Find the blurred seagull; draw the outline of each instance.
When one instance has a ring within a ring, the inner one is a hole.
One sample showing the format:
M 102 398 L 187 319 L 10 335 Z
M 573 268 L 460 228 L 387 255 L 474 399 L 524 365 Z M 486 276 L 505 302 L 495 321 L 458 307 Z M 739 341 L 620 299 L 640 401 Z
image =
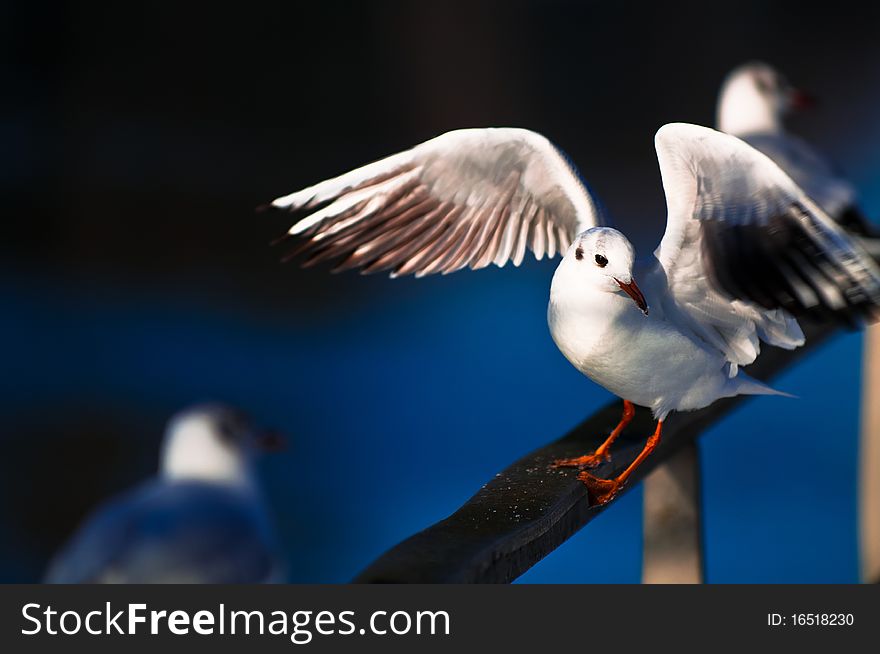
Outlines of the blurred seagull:
M 51 563 L 46 583 L 251 583 L 280 581 L 281 568 L 272 527 L 255 479 L 253 463 L 257 449 L 275 446 L 276 435 L 257 432 L 248 420 L 234 410 L 218 405 L 204 405 L 187 410 L 172 418 L 164 437 L 160 476 L 107 503 L 86 520 L 75 535 Z
M 776 70 L 764 62 L 749 62 L 731 71 L 722 84 L 717 107 L 717 129 L 735 135 L 766 155 L 793 179 L 795 183 L 833 219 L 844 227 L 850 237 L 857 240 L 875 258 L 880 257 L 880 240 L 868 237 L 876 236 L 857 205 L 857 192 L 852 184 L 840 176 L 820 154 L 806 142 L 785 129 L 784 120 L 792 112 L 811 106 L 814 102 L 811 95 L 794 87 Z M 772 288 L 775 278 L 741 280 L 735 273 L 731 284 L 724 286 L 734 297 L 761 302 L 757 294 L 749 291 L 748 286 L 761 286 L 765 295 L 776 296 L 779 290 Z M 847 321 L 853 321 L 849 312 L 840 312 L 825 304 L 821 294 L 817 294 L 816 302 L 789 307 L 797 313 L 825 316 L 830 312 Z M 764 267 L 760 260 L 775 253 L 767 249 L 764 254 L 754 252 L 751 256 L 758 269 Z M 821 281 L 825 277 L 820 273 L 816 279 Z M 740 273 L 749 275 L 744 268 Z
M 273 201 L 271 208 L 306 214 L 279 241 L 296 238 L 300 241 L 291 255 L 308 255 L 304 265 L 340 258 L 334 270 L 391 271 L 391 275 L 444 273 L 489 265 L 520 264 L 528 247 L 539 258 L 565 253 L 552 279 L 548 312 L 549 327 L 557 347 L 578 370 L 625 401 L 621 422 L 594 453 L 553 464 L 576 467 L 595 504 L 611 499 L 660 440 L 663 422 L 670 411 L 700 409 L 725 396 L 778 393 L 738 370 L 758 357 L 760 340 L 789 350 L 805 342 L 799 325 L 778 303 L 771 308 L 728 298 L 713 280 L 742 263 L 728 254 L 715 260 L 715 244 L 731 232 L 741 241 L 777 242 L 779 228 L 797 244 L 779 251 L 792 258 L 776 262 L 776 266 L 808 277 L 816 265 L 828 270 L 840 308 L 866 312 L 880 302 L 880 271 L 830 218 L 769 159 L 733 136 L 690 124 L 668 124 L 657 132 L 655 142 L 668 208 L 666 233 L 651 259 L 636 265 L 633 246 L 621 232 L 604 225 L 598 206 L 562 154 L 543 135 L 508 127 L 452 131 L 408 150 Z M 652 408 L 658 427 L 634 462 L 614 479 L 600 479 L 585 470 L 607 459 L 610 446 L 634 415 L 634 404 Z M 807 246 L 814 260 L 802 261 Z

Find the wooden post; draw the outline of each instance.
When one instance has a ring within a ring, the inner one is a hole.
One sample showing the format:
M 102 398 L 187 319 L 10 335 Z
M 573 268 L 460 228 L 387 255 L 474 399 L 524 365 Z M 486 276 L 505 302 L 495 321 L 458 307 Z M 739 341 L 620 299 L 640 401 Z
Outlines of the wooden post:
M 865 583 L 880 583 L 880 323 L 867 328 L 864 344 L 861 413 L 861 435 L 859 453 L 859 528 L 861 581 Z
M 642 583 L 656 584 L 661 583 L 694 584 L 703 582 L 703 560 L 701 530 L 700 465 L 698 445 L 695 441 L 688 444 L 645 478 L 643 489 L 643 558 Z

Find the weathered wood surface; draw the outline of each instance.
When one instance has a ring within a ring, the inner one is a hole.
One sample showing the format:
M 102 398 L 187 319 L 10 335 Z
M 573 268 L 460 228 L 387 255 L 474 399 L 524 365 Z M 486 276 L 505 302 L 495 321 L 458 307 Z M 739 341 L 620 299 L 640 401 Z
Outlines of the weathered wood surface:
M 353 581 L 361 583 L 505 583 L 513 581 L 570 537 L 654 469 L 747 398 L 732 398 L 719 401 L 701 411 L 673 414 L 664 426 L 663 438 L 658 448 L 635 473 L 624 491 L 605 506 L 590 506 L 585 489 L 576 478 L 575 469 L 551 469 L 550 464 L 556 459 L 578 455 L 594 450 L 618 422 L 621 411 L 620 401 L 611 402 L 560 439 L 523 457 L 490 480 L 467 502 L 449 517 L 405 540 L 381 556 Z M 637 455 L 653 428 L 650 410 L 637 409 L 636 417 L 612 449 L 613 460 L 596 469 L 596 474 L 607 477 L 617 474 Z M 834 332 L 835 327 L 804 325 L 808 343 L 797 351 L 787 351 L 766 347 L 756 362 L 747 371 L 759 379 L 766 380 L 792 364 Z M 760 401 L 792 401 L 781 398 L 765 398 Z

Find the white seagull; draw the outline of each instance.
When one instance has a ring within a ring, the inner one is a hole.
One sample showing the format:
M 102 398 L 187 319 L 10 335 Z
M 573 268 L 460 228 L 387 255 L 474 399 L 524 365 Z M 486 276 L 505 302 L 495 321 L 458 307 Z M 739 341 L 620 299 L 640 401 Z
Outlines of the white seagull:
M 673 410 L 698 410 L 725 396 L 778 393 L 739 370 L 757 358 L 760 341 L 790 349 L 805 342 L 798 323 L 780 307 L 766 308 L 727 297 L 716 284 L 712 245 L 730 230 L 740 239 L 772 240 L 776 225 L 803 241 L 790 249 L 796 259 L 807 245 L 823 257 L 823 264 L 833 269 L 837 293 L 862 304 L 880 302 L 880 273 L 815 203 L 769 159 L 735 137 L 690 124 L 668 124 L 657 132 L 655 142 L 668 208 L 667 229 L 653 257 L 637 264 L 633 247 L 621 232 L 604 225 L 598 206 L 563 155 L 544 136 L 519 128 L 468 129 L 450 132 L 405 151 L 273 201 L 269 207 L 306 214 L 279 240 L 300 239 L 292 254 L 308 255 L 304 265 L 339 258 L 336 270 L 358 267 L 364 272 L 391 271 L 391 275 L 445 273 L 463 269 L 522 262 L 527 247 L 539 258 L 565 253 L 552 279 L 548 312 L 549 327 L 557 347 L 578 370 L 625 401 L 620 423 L 596 452 L 554 464 L 577 467 L 594 503 L 608 502 L 659 442 L 664 419 Z M 586 471 L 608 457 L 609 447 L 633 416 L 635 404 L 651 408 L 658 427 L 634 462 L 614 479 L 601 479 Z M 812 265 L 795 260 L 779 264 L 794 268 L 798 275 L 812 275 Z
M 756 61 L 736 67 L 723 82 L 718 99 L 717 129 L 738 137 L 773 160 L 812 199 L 873 257 L 880 257 L 880 242 L 858 208 L 856 188 L 837 173 L 829 163 L 807 143 L 785 129 L 784 120 L 793 111 L 813 104 L 812 96 L 792 86 L 784 76 L 767 64 Z M 764 278 L 756 293 L 752 279 L 754 267 L 740 265 L 719 281 L 726 291 L 735 297 L 768 306 L 768 300 L 772 304 L 780 293 L 778 279 Z M 852 325 L 859 323 L 859 317 L 825 302 L 820 293 L 804 302 L 796 300 L 788 305 L 788 309 L 798 314 L 822 318 L 834 313 L 841 320 Z M 735 245 L 721 242 L 718 249 L 729 249 Z
M 46 583 L 254 583 L 280 580 L 282 569 L 272 526 L 258 487 L 253 464 L 258 448 L 275 446 L 276 435 L 257 431 L 240 413 L 218 404 L 192 408 L 171 419 L 163 444 L 160 475 L 97 509 L 53 560 L 46 576 Z
M 857 204 L 856 188 L 840 175 L 826 159 L 809 144 L 786 129 L 784 122 L 788 115 L 813 104 L 812 96 L 792 86 L 783 75 L 766 63 L 756 61 L 744 64 L 731 71 L 723 82 L 718 98 L 716 126 L 721 131 L 735 135 L 766 155 L 782 168 L 828 215 L 845 228 L 850 235 L 875 257 L 880 256 L 880 240 L 871 237 L 873 232 Z M 724 287 L 736 297 L 761 302 L 760 295 L 775 297 L 778 293 L 773 287 L 774 277 L 738 284 L 739 276 L 735 271 L 732 284 Z M 788 308 L 798 313 L 820 315 L 832 312 L 852 323 L 854 317 L 825 304 L 821 295 L 817 295 L 815 304 L 796 303 Z M 751 292 L 748 287 L 759 287 L 759 293 Z M 759 270 L 764 267 L 758 262 L 754 262 Z

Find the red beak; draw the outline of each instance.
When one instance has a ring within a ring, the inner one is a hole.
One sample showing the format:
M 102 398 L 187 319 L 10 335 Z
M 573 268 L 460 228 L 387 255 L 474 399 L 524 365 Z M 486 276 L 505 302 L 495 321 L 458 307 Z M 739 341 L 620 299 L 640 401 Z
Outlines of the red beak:
M 789 91 L 789 102 L 791 107 L 796 110 L 800 110 L 812 108 L 816 105 L 816 98 L 809 93 L 799 89 L 793 89 Z
M 646 315 L 648 315 L 648 306 L 645 297 L 637 285 L 633 278 L 630 283 L 625 283 L 615 278 L 615 280 L 623 291 L 630 296 L 642 312 Z

